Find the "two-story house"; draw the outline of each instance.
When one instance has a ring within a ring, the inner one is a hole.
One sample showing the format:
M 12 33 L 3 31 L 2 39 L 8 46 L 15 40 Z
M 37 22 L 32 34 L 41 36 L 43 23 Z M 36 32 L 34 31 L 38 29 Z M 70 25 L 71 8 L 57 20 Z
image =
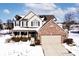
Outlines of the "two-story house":
M 19 19 L 14 19 L 13 24 L 14 22 L 14 27 L 12 31 L 12 32 L 15 37 L 17 36 L 21 36 L 30 37 L 28 36 L 33 37 L 36 39 L 45 39 L 47 36 L 47 38 L 56 37 L 60 38 L 59 42 L 60 40 L 62 43 L 63 38 L 67 37 L 66 36 L 66 34 L 64 30 L 53 21 L 57 19 L 52 15 L 36 15 L 35 13 L 31 12 L 26 15 L 22 17 L 20 15 Z
M 42 23 L 42 19 L 38 16 L 32 12 L 28 13 L 28 14 L 22 17 L 21 16 L 17 16 L 17 18 L 14 19 L 13 23 L 14 23 L 14 28 L 13 28 L 12 33 L 13 33 L 13 36 L 17 37 L 18 36 L 18 37 L 21 37 L 24 36 L 24 37 L 29 37 L 30 36 L 31 37 L 37 38 L 38 37 L 38 31 L 41 28 L 43 23 Z M 18 18 L 19 17 L 19 18 Z

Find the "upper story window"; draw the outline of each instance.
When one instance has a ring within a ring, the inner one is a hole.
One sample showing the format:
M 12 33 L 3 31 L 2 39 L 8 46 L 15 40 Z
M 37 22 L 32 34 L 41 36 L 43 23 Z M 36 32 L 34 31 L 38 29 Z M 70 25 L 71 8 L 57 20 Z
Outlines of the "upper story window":
M 31 22 L 31 26 L 40 26 L 40 22 L 37 20 L 35 20 Z
M 20 26 L 20 21 L 15 21 L 15 26 Z
M 28 25 L 28 21 L 22 21 L 22 27 L 27 27 Z

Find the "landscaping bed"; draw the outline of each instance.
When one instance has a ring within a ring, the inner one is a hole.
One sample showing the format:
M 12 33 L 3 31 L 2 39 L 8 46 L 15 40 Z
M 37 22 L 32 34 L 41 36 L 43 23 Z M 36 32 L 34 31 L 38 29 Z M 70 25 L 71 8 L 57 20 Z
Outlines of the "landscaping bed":
M 15 42 L 17 42 L 21 41 L 26 42 L 28 40 L 30 40 L 30 38 L 24 37 L 12 37 L 12 38 L 8 40 L 11 41 L 11 40 Z

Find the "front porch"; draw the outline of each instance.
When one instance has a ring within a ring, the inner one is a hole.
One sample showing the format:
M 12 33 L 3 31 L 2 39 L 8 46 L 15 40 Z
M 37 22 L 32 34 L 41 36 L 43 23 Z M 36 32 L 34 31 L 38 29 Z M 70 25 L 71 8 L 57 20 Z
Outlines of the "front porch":
M 22 41 L 26 42 L 25 41 L 29 40 L 30 41 L 31 39 L 33 45 L 34 44 L 40 44 L 40 39 L 37 31 L 32 30 L 28 31 L 30 30 L 26 31 L 28 30 L 13 30 L 12 33 L 12 37 L 13 35 L 12 40 L 16 42 Z

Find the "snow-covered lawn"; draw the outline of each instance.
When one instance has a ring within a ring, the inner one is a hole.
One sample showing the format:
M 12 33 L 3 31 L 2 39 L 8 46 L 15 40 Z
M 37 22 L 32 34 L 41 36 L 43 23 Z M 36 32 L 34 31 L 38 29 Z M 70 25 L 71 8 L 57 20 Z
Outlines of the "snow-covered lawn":
M 72 54 L 76 55 L 74 56 L 79 56 L 79 47 L 75 46 L 70 46 L 65 43 L 66 44 L 63 44 L 65 48 L 71 52 L 72 52 Z
M 76 45 L 77 46 L 70 46 L 65 43 L 66 44 L 63 44 L 66 49 L 72 52 L 72 54 L 77 55 L 75 56 L 79 56 L 79 33 L 75 33 L 69 32 L 69 34 L 68 38 L 72 38 L 74 42 Z
M 5 43 L 5 41 L 8 37 L 8 39 L 12 37 L 9 35 L 3 35 L 1 36 L 0 37 L 0 56 L 44 56 L 42 49 L 43 48 L 39 45 L 40 46 L 30 46 L 31 41 L 30 43 L 30 41 L 24 42 L 18 42 L 14 43 L 16 42 L 10 43 Z
M 7 35 L 1 35 L 0 38 L 0 44 L 4 44 L 6 41 L 6 40 L 11 38 L 13 36 Z
M 79 45 L 79 33 L 71 33 L 70 31 L 68 38 L 72 38 L 75 44 L 78 45 Z

